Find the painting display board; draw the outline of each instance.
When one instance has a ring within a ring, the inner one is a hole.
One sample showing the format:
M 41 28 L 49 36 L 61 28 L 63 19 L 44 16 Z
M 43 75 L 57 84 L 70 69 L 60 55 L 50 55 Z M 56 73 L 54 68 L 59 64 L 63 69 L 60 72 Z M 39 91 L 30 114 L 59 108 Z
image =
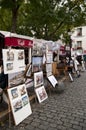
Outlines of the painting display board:
M 24 84 L 25 81 L 24 76 L 24 71 L 21 71 L 19 72 L 8 74 L 8 85 L 9 83 L 8 87 L 15 87 L 19 85 Z
M 5 75 L 6 74 L 18 72 L 24 70 L 25 70 L 25 59 L 24 50 L 23 49 L 19 50 L 13 49 L 3 49 L 2 52 L 3 57 L 4 61 L 3 59 L 4 71 Z
M 48 77 L 48 79 L 54 88 L 56 85 L 57 83 L 58 85 L 58 82 L 54 76 L 52 75 Z
M 34 87 L 37 87 L 43 84 L 43 72 L 41 71 L 34 73 Z
M 48 95 L 47 94 L 44 86 L 42 86 L 40 87 L 35 89 L 36 94 L 39 102 L 40 103 L 47 99 L 48 97 Z
M 31 106 L 30 105 L 29 98 L 27 94 L 27 90 L 26 89 L 25 84 L 21 84 L 23 85 L 16 86 L 18 87 L 10 88 L 6 91 L 8 91 L 8 94 L 12 110 L 13 116 L 15 121 L 15 125 L 17 125 L 21 122 L 32 113 Z

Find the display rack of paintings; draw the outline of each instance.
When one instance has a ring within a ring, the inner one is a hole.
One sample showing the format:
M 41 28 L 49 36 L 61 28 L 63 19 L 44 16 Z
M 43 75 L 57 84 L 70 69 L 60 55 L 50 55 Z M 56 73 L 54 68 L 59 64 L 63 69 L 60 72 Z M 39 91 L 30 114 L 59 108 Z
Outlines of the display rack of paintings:
M 8 91 L 8 94 L 11 106 L 14 119 L 15 123 L 15 125 L 17 125 L 21 122 L 27 117 L 30 115 L 31 115 L 32 112 L 30 104 L 29 98 L 27 94 L 27 90 L 26 89 L 25 84 L 23 84 L 12 88 L 10 88 L 6 91 Z
M 25 59 L 24 50 L 22 49 L 18 50 L 14 49 L 3 49 L 2 52 L 3 57 L 4 61 L 3 59 L 4 71 L 5 75 L 6 74 L 18 72 L 24 70 L 25 70 Z

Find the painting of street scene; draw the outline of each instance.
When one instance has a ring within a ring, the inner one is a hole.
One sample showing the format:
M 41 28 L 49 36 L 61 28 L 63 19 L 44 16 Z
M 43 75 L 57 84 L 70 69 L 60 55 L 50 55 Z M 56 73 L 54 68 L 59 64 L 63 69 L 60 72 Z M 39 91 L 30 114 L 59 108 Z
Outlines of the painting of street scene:
M 19 99 L 13 103 L 13 107 L 15 113 L 16 112 L 22 108 L 22 100 Z
M 9 87 L 13 87 L 23 84 L 25 82 L 24 77 L 24 71 L 20 71 L 20 72 L 13 73 L 8 75 L 8 77 Z
M 25 96 L 22 98 L 23 106 L 24 106 L 28 104 L 28 98 L 29 97 Z

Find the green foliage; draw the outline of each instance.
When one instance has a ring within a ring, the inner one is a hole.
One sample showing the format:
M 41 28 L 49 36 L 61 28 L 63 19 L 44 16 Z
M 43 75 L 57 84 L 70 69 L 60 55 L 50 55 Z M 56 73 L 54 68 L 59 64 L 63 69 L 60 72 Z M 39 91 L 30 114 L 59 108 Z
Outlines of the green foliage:
M 57 40 L 59 39 L 61 34 L 63 34 L 63 39 L 68 45 L 69 41 L 68 34 L 67 30 L 77 26 L 80 26 L 86 24 L 86 3 L 82 0 L 42 0 L 27 0 L 27 2 L 26 2 L 23 0 L 0 0 L 0 4 L 2 11 L 3 9 L 3 14 L 1 10 L 0 15 L 2 14 L 0 21 L 0 29 L 10 31 L 13 27 L 13 30 L 17 33 L 24 34 L 22 35 L 34 36 L 37 38 L 42 38 L 48 40 Z M 3 26 L 3 22 L 4 24 L 6 26 Z

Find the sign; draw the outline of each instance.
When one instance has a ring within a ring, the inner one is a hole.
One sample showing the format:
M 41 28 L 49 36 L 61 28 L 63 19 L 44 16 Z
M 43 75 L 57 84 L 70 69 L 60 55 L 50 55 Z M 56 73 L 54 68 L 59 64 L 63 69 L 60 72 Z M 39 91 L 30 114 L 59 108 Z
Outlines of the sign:
M 6 37 L 5 40 L 5 46 L 15 46 L 16 48 L 16 46 L 29 47 L 33 47 L 33 41 L 31 40 L 21 38 L 11 37 Z

